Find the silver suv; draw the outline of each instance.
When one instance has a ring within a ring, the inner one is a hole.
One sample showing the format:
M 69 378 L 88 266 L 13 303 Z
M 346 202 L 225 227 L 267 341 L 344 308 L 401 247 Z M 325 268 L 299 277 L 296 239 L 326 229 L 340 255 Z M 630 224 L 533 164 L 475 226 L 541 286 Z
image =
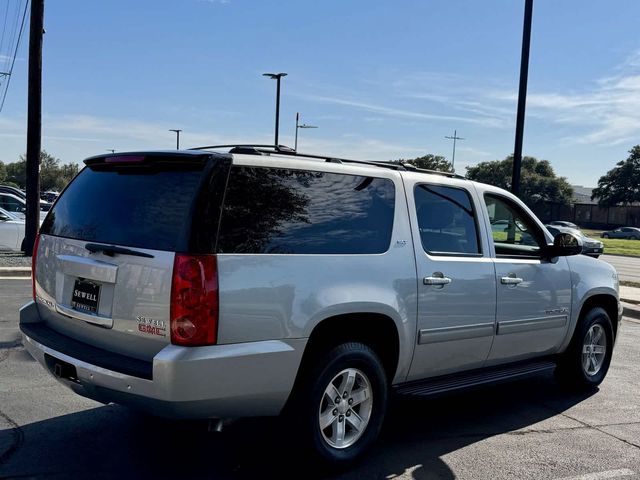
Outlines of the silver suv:
M 449 174 L 421 171 L 407 165 L 376 163 L 297 154 L 284 148 L 237 146 L 220 154 L 214 146 L 192 151 L 119 154 L 92 157 L 55 203 L 42 225 L 33 260 L 33 300 L 20 310 L 20 324 L 27 350 L 61 382 L 79 394 L 105 403 L 113 402 L 167 417 L 213 419 L 220 422 L 240 417 L 287 414 L 307 433 L 300 440 L 321 460 L 346 464 L 361 455 L 379 435 L 390 393 L 423 396 L 554 369 L 562 381 L 580 388 L 595 388 L 606 376 L 621 318 L 617 274 L 609 264 L 579 254 L 582 241 L 568 233 L 553 237 L 522 202 L 506 191 Z

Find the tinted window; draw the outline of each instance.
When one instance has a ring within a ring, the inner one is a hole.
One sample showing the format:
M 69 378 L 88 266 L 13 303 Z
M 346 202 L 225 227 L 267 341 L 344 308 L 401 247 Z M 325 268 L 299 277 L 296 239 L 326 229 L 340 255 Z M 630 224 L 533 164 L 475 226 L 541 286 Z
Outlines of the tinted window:
M 26 210 L 25 203 L 9 195 L 0 195 L 0 207 L 10 212 L 25 212 Z
M 532 218 L 511 201 L 502 197 L 491 195 L 485 195 L 485 202 L 491 225 L 493 240 L 497 256 L 539 256 L 541 248 L 546 242 L 544 235 Z
M 468 193 L 463 189 L 442 186 L 421 184 L 416 186 L 414 193 L 418 223 L 423 249 L 430 253 L 461 254 L 481 254 L 478 238 L 477 226 L 471 199 Z
M 175 251 L 179 241 L 183 240 L 185 227 L 190 221 L 190 209 L 202 175 L 202 165 L 191 165 L 160 164 L 136 167 L 85 168 L 73 181 L 61 196 L 47 216 L 42 228 L 43 233 L 74 239 L 160 250 Z
M 390 243 L 394 214 L 395 188 L 393 182 L 387 179 L 329 173 L 265 168 L 233 167 L 225 198 L 218 243 L 218 253 L 317 254 L 371 254 L 386 252 Z

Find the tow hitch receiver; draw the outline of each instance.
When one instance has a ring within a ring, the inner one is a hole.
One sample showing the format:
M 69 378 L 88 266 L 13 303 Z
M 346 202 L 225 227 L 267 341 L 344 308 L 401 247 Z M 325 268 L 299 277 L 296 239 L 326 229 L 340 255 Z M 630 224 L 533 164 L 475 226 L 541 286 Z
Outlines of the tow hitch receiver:
M 45 353 L 45 360 L 47 367 L 51 373 L 55 376 L 60 379 L 64 379 L 79 384 L 80 382 L 77 376 L 77 372 L 75 366 L 69 363 L 56 358 L 50 355 Z

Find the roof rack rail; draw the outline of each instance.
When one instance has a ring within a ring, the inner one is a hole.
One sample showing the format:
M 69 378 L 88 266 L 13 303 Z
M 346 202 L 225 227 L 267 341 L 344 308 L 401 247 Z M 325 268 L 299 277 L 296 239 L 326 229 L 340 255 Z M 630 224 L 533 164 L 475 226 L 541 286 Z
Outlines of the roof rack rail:
M 256 155 L 273 154 L 302 157 L 325 160 L 326 162 L 339 163 L 347 163 L 367 165 L 396 170 L 402 170 L 439 175 L 454 178 L 464 179 L 464 176 L 451 172 L 446 172 L 419 168 L 407 163 L 388 161 L 378 161 L 358 160 L 341 158 L 325 155 L 300 153 L 290 147 L 283 145 L 261 144 L 228 144 L 224 145 L 215 145 L 191 148 L 190 150 L 204 150 L 213 149 L 230 148 L 229 153 L 256 154 Z
M 428 169 L 418 168 L 411 164 L 406 163 L 402 163 L 402 164 L 406 170 L 439 175 L 448 177 L 453 178 L 466 179 L 466 177 L 462 175 L 452 172 L 448 172 Z

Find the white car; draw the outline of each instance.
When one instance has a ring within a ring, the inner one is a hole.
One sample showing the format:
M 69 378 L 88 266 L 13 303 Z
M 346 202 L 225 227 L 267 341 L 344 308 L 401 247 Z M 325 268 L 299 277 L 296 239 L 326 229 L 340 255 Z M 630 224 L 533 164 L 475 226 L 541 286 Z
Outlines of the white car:
M 1 208 L 0 209 L 0 250 L 22 251 L 22 245 L 25 235 L 25 222 L 17 216 Z

